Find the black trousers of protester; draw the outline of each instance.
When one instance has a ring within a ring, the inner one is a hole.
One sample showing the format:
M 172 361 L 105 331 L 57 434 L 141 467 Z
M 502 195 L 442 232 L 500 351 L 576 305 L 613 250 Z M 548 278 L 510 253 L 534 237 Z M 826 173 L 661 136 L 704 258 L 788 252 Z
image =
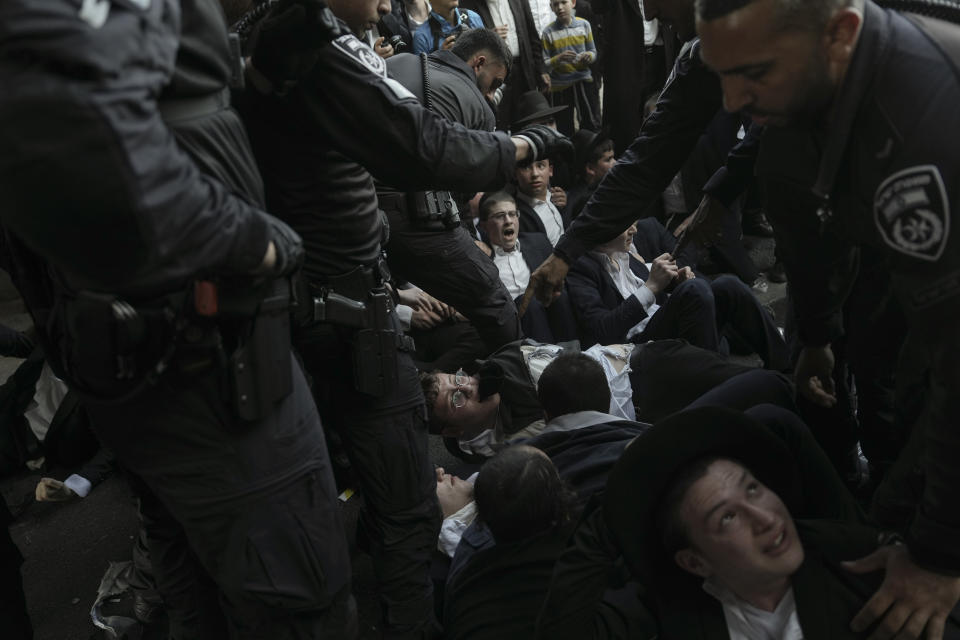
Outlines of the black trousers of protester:
M 548 97 L 552 106 L 565 105 L 569 108 L 556 114 L 557 126 L 558 131 L 569 137 L 573 135 L 577 129 L 585 129 L 596 132 L 600 130 L 600 111 L 591 101 L 588 87 L 594 83 L 583 81 L 559 91 L 551 91 Z M 577 127 L 573 126 L 576 121 Z
M 696 346 L 712 351 L 719 350 L 721 332 L 731 332 L 760 356 L 768 369 L 786 370 L 789 365 L 787 348 L 772 319 L 745 284 L 733 276 L 722 276 L 711 282 L 700 277 L 679 284 L 664 305 L 651 317 L 646 327 L 633 341 L 638 342 L 668 338 L 681 338 Z
M 386 248 L 388 263 L 393 274 L 418 286 L 446 304 L 451 305 L 473 323 L 490 353 L 509 343 L 522 337 L 516 305 L 501 282 L 495 265 L 477 246 L 468 233 L 461 227 L 443 231 L 426 231 L 415 228 L 404 211 L 388 210 L 387 214 L 390 225 L 390 238 Z
M 0 625 L 2 625 L 3 637 L 12 640 L 33 640 L 33 630 L 28 616 L 20 567 L 23 562 L 23 557 L 12 539 L 8 528 L 13 519 L 5 500 L 0 496 Z
M 194 375 L 171 374 L 132 400 L 116 405 L 88 404 L 91 421 L 102 444 L 113 449 L 119 462 L 139 477 L 150 491 L 141 495 L 141 509 L 160 590 L 180 639 L 228 637 L 254 640 L 335 637 L 353 637 L 356 633 L 355 608 L 349 594 L 350 573 L 349 556 L 328 455 L 318 414 L 300 368 L 291 357 L 293 392 L 278 402 L 269 416 L 257 421 L 237 420 L 227 400 L 225 373 L 215 367 Z M 228 630 L 216 629 L 217 612 L 208 609 L 218 599 Z M 191 558 L 203 569 L 190 578 Z
M 699 403 L 724 406 L 742 410 L 760 403 L 773 404 L 791 411 L 796 411 L 793 385 L 784 374 L 731 362 L 717 352 L 703 349 L 678 339 L 665 339 L 637 345 L 630 357 L 630 378 L 638 420 L 653 423 L 687 406 L 699 406 Z
M 436 497 L 435 473 L 428 457 L 426 415 L 417 372 L 409 355 L 399 352 L 399 382 L 397 388 L 382 398 L 355 391 L 351 344 L 354 331 L 326 324 L 318 324 L 295 331 L 295 343 L 306 369 L 313 378 L 315 396 L 325 423 L 337 429 L 355 472 L 365 504 L 363 531 L 371 552 L 387 632 L 396 637 L 422 637 L 432 620 L 433 602 L 430 560 L 439 532 L 441 514 Z

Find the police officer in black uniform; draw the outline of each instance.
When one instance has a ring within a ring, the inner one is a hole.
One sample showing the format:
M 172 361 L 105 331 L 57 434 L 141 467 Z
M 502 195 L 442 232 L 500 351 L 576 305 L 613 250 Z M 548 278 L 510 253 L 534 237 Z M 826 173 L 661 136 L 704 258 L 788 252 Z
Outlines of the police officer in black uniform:
M 528 295 L 539 289 L 542 302 L 562 283 L 569 265 L 587 250 L 618 235 L 637 217 L 637 211 L 649 211 L 692 152 L 705 129 L 723 107 L 720 80 L 702 61 L 700 41 L 695 37 L 693 0 L 646 0 L 645 16 L 670 24 L 684 43 L 653 113 L 647 118 L 637 138 L 607 175 L 555 247 L 553 256 L 532 275 Z M 856 418 L 846 384 L 841 385 L 844 395 L 832 408 L 821 408 L 800 397 L 800 411 L 841 473 L 851 472 L 859 439 L 876 476 L 893 462 L 904 442 L 903 430 L 897 428 L 892 411 L 892 374 L 905 332 L 901 311 L 889 293 L 891 286 L 885 268 L 869 256 L 864 261 L 843 317 L 847 324 L 869 320 L 871 328 L 841 340 L 843 323 L 839 321 L 827 340 L 845 349 L 835 368 L 844 375 L 848 364 L 856 376 L 857 397 Z M 774 223 L 779 254 L 814 280 L 824 265 L 795 240 L 812 226 L 815 234 L 819 224 L 809 207 L 805 219 L 796 213 L 803 208 L 804 194 L 781 181 L 765 190 L 765 209 Z M 726 210 L 753 182 L 762 127 L 753 125 L 745 138 L 729 155 L 726 162 L 704 186 L 705 197 L 700 207 L 717 219 L 731 214 Z M 805 306 L 804 291 L 789 291 L 796 305 Z M 805 323 L 799 329 L 802 334 L 809 330 Z
M 473 194 L 459 198 L 447 191 L 409 192 L 400 184 L 396 189 L 377 183 L 379 202 L 389 221 L 390 237 L 387 247 L 388 261 L 395 276 L 414 283 L 432 295 L 455 308 L 472 322 L 491 354 L 505 344 L 519 339 L 521 332 L 516 306 L 500 279 L 495 265 L 478 247 L 462 225 L 459 213 Z M 399 54 L 387 59 L 388 74 L 413 93 L 424 106 L 470 129 L 493 132 L 496 119 L 485 94 L 494 93 L 509 71 L 511 56 L 502 39 L 489 29 L 471 29 L 460 35 L 451 50 L 439 50 L 428 55 Z
M 919 379 L 923 410 L 912 426 L 911 440 L 875 496 L 874 511 L 884 525 L 902 531 L 906 544 L 885 547 L 849 567 L 860 573 L 885 569 L 884 583 L 850 625 L 858 633 L 880 621 L 872 637 L 941 638 L 945 617 L 960 599 L 960 506 L 957 489 L 960 484 L 960 333 L 960 235 L 956 233 L 960 170 L 953 142 L 943 134 L 960 128 L 960 25 L 880 8 L 870 0 L 839 0 L 812 8 L 775 0 L 759 0 L 734 3 L 706 0 L 697 6 L 704 61 L 721 76 L 726 108 L 746 111 L 768 126 L 761 143 L 759 163 L 808 189 L 821 221 L 820 237 L 806 233 L 804 250 L 831 268 L 827 277 L 810 278 L 787 267 L 791 283 L 810 303 L 800 310 L 808 336 L 828 336 L 856 267 L 858 246 L 869 247 L 882 254 L 910 329 L 904 360 L 897 370 L 898 384 Z M 797 367 L 798 389 L 826 404 L 833 401 L 832 353 L 824 338 L 808 340 Z M 903 364 L 919 364 L 920 376 Z
M 81 2 L 11 0 L 0 5 L 0 138 L 5 152 L 0 162 L 1 215 L 14 247 L 15 278 L 32 314 L 51 365 L 83 397 L 99 439 L 148 487 L 142 504 L 159 586 L 170 616 L 171 638 L 285 638 L 350 637 L 356 633 L 348 554 L 322 429 L 305 381 L 288 348 L 289 275 L 303 256 L 299 239 L 287 226 L 261 211 L 261 185 L 242 126 L 228 106 L 227 82 L 238 75 L 220 8 L 213 0 L 108 0 Z
M 469 131 L 421 107 L 412 93 L 386 75 L 386 63 L 351 33 L 376 20 L 389 6 L 377 0 L 334 0 L 329 8 L 320 0 L 294 0 L 276 3 L 252 30 L 250 71 L 258 89 L 245 91 L 242 111 L 265 182 L 269 209 L 290 224 L 303 237 L 306 255 L 295 344 L 315 384 L 315 393 L 322 416 L 338 429 L 358 478 L 366 506 L 364 526 L 378 580 L 386 634 L 398 637 L 422 637 L 429 632 L 433 607 L 429 565 L 441 521 L 435 495 L 435 475 L 427 457 L 424 402 L 410 354 L 410 341 L 400 330 L 387 285 L 390 278 L 380 252 L 386 236 L 371 174 L 384 182 L 419 190 L 433 188 L 466 191 L 503 185 L 518 160 L 529 160 L 571 145 L 565 138 L 546 128 L 532 128 L 511 139 L 506 134 Z M 308 38 L 302 49 L 290 31 L 304 23 L 323 41 L 311 49 Z

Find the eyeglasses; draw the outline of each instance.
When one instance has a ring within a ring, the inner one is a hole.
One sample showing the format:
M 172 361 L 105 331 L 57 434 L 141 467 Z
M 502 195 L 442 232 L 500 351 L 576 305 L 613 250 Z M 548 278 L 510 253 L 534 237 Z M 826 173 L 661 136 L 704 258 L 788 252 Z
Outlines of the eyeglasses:
M 461 408 L 466 405 L 467 397 L 459 388 L 468 383 L 469 377 L 463 369 L 460 369 L 456 372 L 454 380 L 457 387 L 457 390 L 453 392 L 451 398 L 454 408 Z
M 519 215 L 515 209 L 511 211 L 501 212 L 490 216 L 490 218 L 499 222 L 505 221 L 507 218 L 514 219 L 518 219 Z

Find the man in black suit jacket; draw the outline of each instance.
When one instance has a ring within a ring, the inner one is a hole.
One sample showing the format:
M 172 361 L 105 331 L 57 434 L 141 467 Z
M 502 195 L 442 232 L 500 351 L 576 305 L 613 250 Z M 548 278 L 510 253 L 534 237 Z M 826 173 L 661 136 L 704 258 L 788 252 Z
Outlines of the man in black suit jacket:
M 514 57 L 510 77 L 504 89 L 497 115 L 498 129 L 507 131 L 512 123 L 516 104 L 522 94 L 531 90 L 546 90 L 550 77 L 545 71 L 540 38 L 527 0 L 508 0 L 513 24 L 513 34 L 508 34 L 504 28 L 505 15 L 496 19 L 489 5 L 489 0 L 461 0 L 460 8 L 474 11 L 480 15 L 486 27 L 497 31 L 508 44 Z M 514 35 L 516 42 L 515 49 L 513 45 Z
M 690 267 L 679 268 L 670 255 L 665 253 L 652 260 L 652 270 L 631 251 L 637 228 L 633 224 L 623 234 L 580 258 L 571 268 L 567 281 L 572 302 L 578 316 L 585 346 L 595 343 L 610 344 L 628 341 L 639 342 L 667 338 L 683 338 L 695 346 L 714 351 L 720 350 L 720 330 L 728 331 L 744 342 L 763 359 L 767 368 L 783 370 L 789 366 L 787 349 L 772 319 L 745 285 L 733 276 L 722 276 L 713 281 L 695 277 Z M 675 287 L 669 297 L 665 294 L 670 286 Z
M 538 232 L 546 235 L 553 247 L 559 239 L 571 220 L 566 214 L 567 196 L 562 188 L 551 188 L 550 184 L 553 177 L 553 163 L 547 159 L 540 159 L 522 167 L 518 166 L 515 171 L 515 177 L 517 190 L 516 201 L 520 219 L 520 230 L 526 232 Z
M 500 280 L 511 296 L 518 300 L 526 289 L 530 275 L 552 252 L 552 246 L 544 234 L 535 232 L 525 233 L 519 231 L 520 225 L 516 201 L 507 192 L 486 193 L 479 203 L 479 229 L 484 232 L 490 243 L 492 258 L 499 273 Z M 530 305 L 521 320 L 521 327 L 525 336 L 544 343 L 556 343 L 577 339 L 577 329 L 568 296 L 565 292 L 555 304 L 546 309 L 538 303 Z

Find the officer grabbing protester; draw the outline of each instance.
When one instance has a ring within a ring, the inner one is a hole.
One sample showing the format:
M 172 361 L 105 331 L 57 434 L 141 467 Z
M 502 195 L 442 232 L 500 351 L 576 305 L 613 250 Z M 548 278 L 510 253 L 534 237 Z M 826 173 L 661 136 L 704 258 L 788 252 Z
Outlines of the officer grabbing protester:
M 338 430 L 357 477 L 366 507 L 363 524 L 378 581 L 385 633 L 391 637 L 426 638 L 432 631 L 433 603 L 429 566 L 440 523 L 433 469 L 428 459 L 425 403 L 410 354 L 412 343 L 399 328 L 382 248 L 386 238 L 372 177 L 413 190 L 473 191 L 503 186 L 517 163 L 573 148 L 567 139 L 545 127 L 533 127 L 514 136 L 465 129 L 422 107 L 410 91 L 386 75 L 386 63 L 353 34 L 389 11 L 389 3 L 373 0 L 280 0 L 255 19 L 259 9 L 241 21 L 239 31 L 248 36 L 250 87 L 244 92 L 241 109 L 265 183 L 268 208 L 292 226 L 303 238 L 306 255 L 298 297 L 300 304 L 293 340 L 314 383 L 317 403 L 324 419 Z

